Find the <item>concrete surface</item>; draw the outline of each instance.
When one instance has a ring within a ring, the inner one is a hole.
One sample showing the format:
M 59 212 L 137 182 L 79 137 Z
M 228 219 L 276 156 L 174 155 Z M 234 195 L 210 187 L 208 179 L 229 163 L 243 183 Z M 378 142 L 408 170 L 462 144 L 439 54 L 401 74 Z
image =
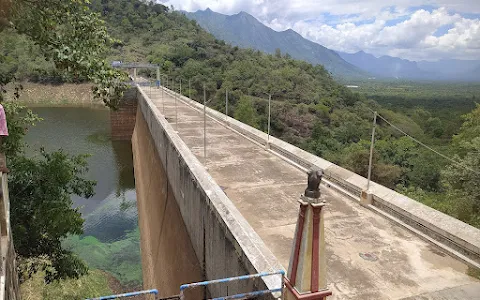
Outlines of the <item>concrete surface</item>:
M 332 190 L 323 188 L 323 195 L 328 203 L 325 222 L 327 242 L 327 267 L 329 288 L 333 291 L 333 296 L 328 299 L 398 299 L 437 292 L 447 289 L 455 288 L 459 289 L 470 284 L 480 296 L 480 287 L 477 280 L 467 275 L 467 265 L 451 257 L 412 233 L 340 194 Z M 306 174 L 254 142 L 208 118 L 207 135 L 208 142 L 206 164 L 208 171 L 282 264 L 287 268 L 298 209 L 297 200 L 306 185 Z M 161 113 L 165 100 L 166 117 L 193 153 L 203 162 L 203 117 L 201 113 L 177 100 L 179 123 L 175 124 L 175 102 L 172 97 L 165 95 L 163 100 L 160 91 L 153 89 L 151 97 Z M 368 261 L 361 258 L 359 254 L 364 252 L 373 253 L 379 260 Z
M 437 245 L 446 252 L 475 267 L 480 269 L 480 229 L 474 227 L 416 201 L 397 192 L 371 181 L 370 192 L 373 196 L 372 203 L 368 208 L 383 214 L 403 226 L 413 231 L 424 239 Z M 324 171 L 324 179 L 335 190 L 355 200 L 359 200 L 362 191 L 366 189 L 367 179 L 361 176 L 274 137 L 270 137 L 269 149 L 301 167 L 308 169 L 313 166 L 320 168 Z M 261 144 L 265 144 L 267 134 L 207 107 L 207 113 L 214 119 L 223 123 L 227 122 L 230 128 Z M 181 99 L 190 105 L 203 111 L 203 106 L 199 103 L 182 96 Z
M 170 296 L 179 292 L 180 284 L 279 270 L 281 266 L 272 253 L 199 162 L 165 119 L 161 116 L 152 102 L 142 93 L 137 93 L 138 103 L 136 126 L 133 138 L 134 164 L 142 243 L 142 261 L 148 280 L 146 288 L 158 288 L 164 296 Z M 257 289 L 271 289 L 280 287 L 280 276 L 210 286 L 207 296 L 220 297 L 239 292 L 247 292 Z M 273 299 L 270 294 L 263 299 Z M 196 297 L 186 299 L 202 299 Z

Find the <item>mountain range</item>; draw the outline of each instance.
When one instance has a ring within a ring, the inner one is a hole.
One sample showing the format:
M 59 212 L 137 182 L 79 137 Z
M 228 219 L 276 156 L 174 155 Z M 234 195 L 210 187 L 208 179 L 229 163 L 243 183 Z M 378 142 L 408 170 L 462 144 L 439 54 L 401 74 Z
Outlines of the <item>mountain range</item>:
M 387 56 L 376 57 L 363 51 L 360 51 L 353 54 L 338 52 L 341 57 L 348 62 L 375 76 L 383 78 L 408 79 L 425 80 L 471 81 L 480 81 L 480 60 L 461 60 L 453 59 L 433 61 L 412 61 L 395 57 Z
M 254 49 L 273 54 L 279 49 L 283 55 L 288 53 L 293 58 L 303 60 L 313 64 L 321 64 L 335 76 L 347 78 L 379 78 L 425 80 L 446 80 L 469 81 L 480 81 L 480 60 L 459 60 L 453 59 L 434 61 L 414 61 L 388 56 L 377 57 L 363 51 L 352 53 L 337 52 L 304 38 L 299 34 L 291 29 L 278 32 L 263 24 L 250 14 L 243 12 L 232 15 L 226 15 L 207 9 L 194 12 L 184 12 L 187 17 L 196 21 L 201 26 L 216 37 L 236 46 Z
M 332 50 L 304 38 L 296 32 L 290 29 L 280 32 L 275 31 L 268 27 L 246 12 L 242 12 L 230 16 L 214 12 L 210 9 L 200 10 L 194 13 L 184 12 L 188 18 L 196 20 L 198 24 L 219 39 L 224 40 L 232 45 L 244 48 L 250 48 L 273 54 L 279 48 L 282 54 L 288 53 L 292 58 L 303 60 L 313 64 L 322 64 L 328 70 L 335 75 L 350 77 L 362 77 L 367 76 L 366 72 L 351 64 L 342 59 L 339 54 Z

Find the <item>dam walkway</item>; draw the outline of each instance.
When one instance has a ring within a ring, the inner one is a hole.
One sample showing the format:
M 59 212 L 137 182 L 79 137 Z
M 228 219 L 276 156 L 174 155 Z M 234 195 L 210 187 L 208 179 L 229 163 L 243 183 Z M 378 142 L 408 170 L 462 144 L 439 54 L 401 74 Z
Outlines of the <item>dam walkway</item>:
M 377 213 L 362 206 L 358 202 L 326 186 L 321 186 L 322 196 L 326 201 L 325 226 L 328 288 L 334 292 L 330 299 L 480 299 L 480 284 L 478 280 L 468 275 L 468 266 L 405 228 Z M 206 123 L 207 141 L 206 158 L 204 154 L 204 119 L 202 110 L 183 100 L 175 100 L 171 91 L 145 87 L 143 89 L 158 109 L 157 114 L 163 115 L 217 183 L 283 266 L 288 268 L 298 211 L 298 201 L 306 186 L 306 172 L 293 163 L 276 154 L 221 122 L 207 116 Z

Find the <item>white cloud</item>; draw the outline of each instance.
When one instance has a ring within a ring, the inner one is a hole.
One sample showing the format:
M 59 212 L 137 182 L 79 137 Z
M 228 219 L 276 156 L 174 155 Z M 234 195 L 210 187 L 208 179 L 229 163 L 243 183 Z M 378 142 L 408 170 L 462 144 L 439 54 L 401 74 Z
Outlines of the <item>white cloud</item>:
M 461 19 L 461 16 L 457 14 L 453 15 L 450 15 L 445 8 L 441 8 L 430 12 L 423 10 L 419 10 L 412 14 L 409 19 L 396 25 L 383 28 L 376 37 L 375 42 L 378 46 L 383 46 L 403 48 L 409 48 L 414 47 L 421 43 L 426 39 L 432 36 L 440 26 L 451 24 Z
M 432 59 L 449 58 L 480 59 L 480 18 L 473 19 L 461 16 L 467 13 L 480 15 L 480 0 L 322 0 L 319 4 L 319 0 L 232 0 L 228 1 L 212 0 L 169 0 L 163 4 L 169 5 L 173 4 L 175 8 L 190 11 L 208 8 L 221 13 L 232 14 L 245 11 L 256 17 L 265 24 L 278 31 L 292 28 L 308 39 L 335 50 L 350 52 L 362 50 L 378 55 L 390 55 L 410 59 Z M 451 29 L 441 36 L 435 36 L 435 32 L 444 25 L 451 25 Z M 428 7 L 438 7 L 431 12 L 423 8 Z M 399 17 L 402 21 L 395 24 Z
M 476 0 L 360 0 L 323 0 L 321 1 L 315 0 L 224 0 L 159 0 L 166 5 L 173 5 L 177 8 L 189 11 L 193 11 L 200 8 L 204 9 L 208 7 L 215 11 L 228 14 L 238 13 L 240 10 L 244 10 L 259 18 L 262 17 L 288 19 L 295 21 L 302 19 L 307 19 L 314 18 L 321 14 L 326 13 L 333 15 L 339 15 L 362 14 L 365 18 L 372 17 L 376 17 L 386 9 L 394 7 L 397 12 L 406 11 L 412 7 L 417 7 L 426 5 L 438 7 L 444 7 L 448 10 L 460 13 L 475 13 L 480 14 L 480 1 Z

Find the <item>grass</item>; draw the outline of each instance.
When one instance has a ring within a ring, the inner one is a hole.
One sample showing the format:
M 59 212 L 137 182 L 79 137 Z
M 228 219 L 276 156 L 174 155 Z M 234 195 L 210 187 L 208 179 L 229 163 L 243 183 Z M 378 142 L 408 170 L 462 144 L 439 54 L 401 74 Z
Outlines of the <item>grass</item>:
M 99 270 L 90 270 L 88 275 L 83 276 L 78 279 L 67 279 L 45 285 L 43 279 L 44 276 L 43 272 L 38 272 L 31 278 L 23 283 L 20 288 L 21 296 L 22 300 L 40 300 L 44 299 L 55 300 L 66 299 L 75 300 L 114 294 L 108 285 L 108 276 L 103 272 Z

